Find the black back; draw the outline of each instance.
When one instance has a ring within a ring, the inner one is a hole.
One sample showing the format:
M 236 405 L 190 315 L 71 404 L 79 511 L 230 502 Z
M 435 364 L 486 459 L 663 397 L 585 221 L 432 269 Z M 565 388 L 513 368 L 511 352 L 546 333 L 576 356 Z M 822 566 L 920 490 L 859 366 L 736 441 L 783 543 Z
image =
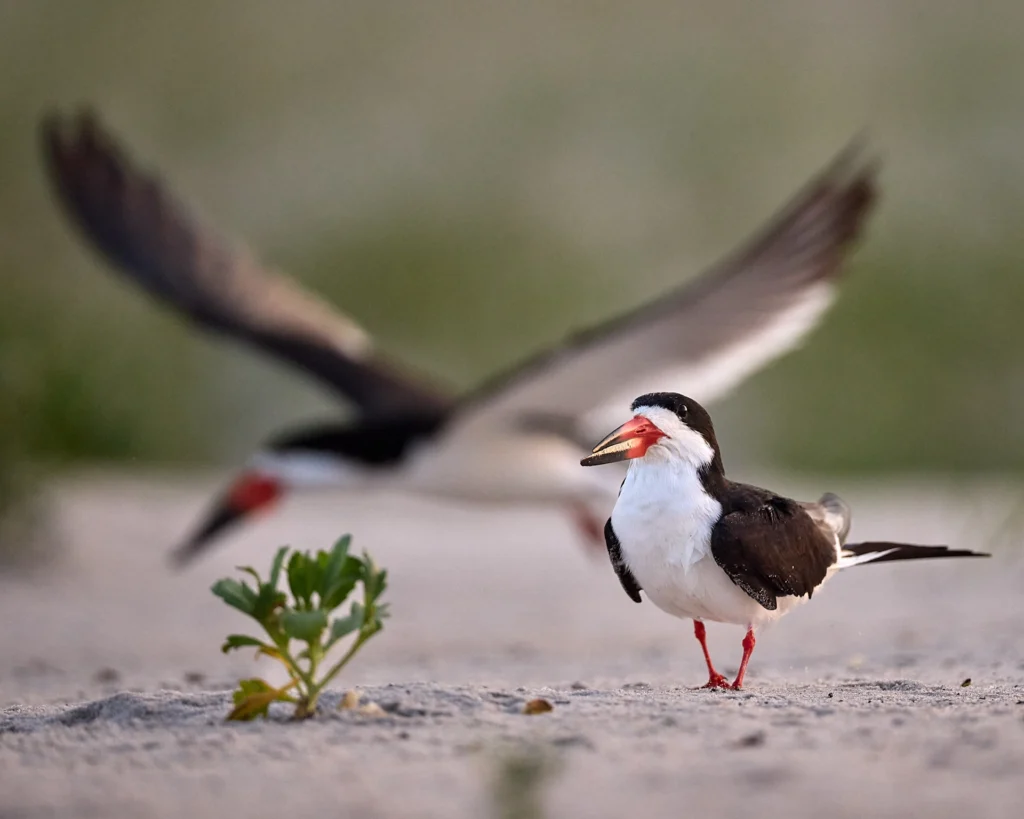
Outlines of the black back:
M 712 530 L 711 552 L 716 562 L 737 586 L 768 610 L 776 610 L 779 596 L 812 596 L 815 588 L 824 580 L 828 570 L 838 559 L 835 545 L 797 502 L 757 487 L 727 481 L 723 479 L 718 498 L 723 507 L 722 517 Z
M 304 451 L 335 454 L 367 466 L 387 466 L 396 464 L 402 460 L 411 446 L 438 433 L 443 425 L 441 418 L 426 416 L 370 419 L 350 425 L 330 424 L 285 433 L 271 440 L 265 448 L 272 452 L 284 453 Z

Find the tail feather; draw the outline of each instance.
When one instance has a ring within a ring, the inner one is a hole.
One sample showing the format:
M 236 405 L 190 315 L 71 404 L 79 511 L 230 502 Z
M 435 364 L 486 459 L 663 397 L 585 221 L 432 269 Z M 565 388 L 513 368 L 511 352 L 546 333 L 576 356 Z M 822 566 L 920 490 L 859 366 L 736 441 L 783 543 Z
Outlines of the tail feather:
M 926 546 L 886 542 L 867 542 L 856 544 L 847 544 L 843 547 L 842 556 L 839 562 L 840 569 L 863 563 L 875 563 L 891 561 L 954 557 L 990 557 L 991 554 L 962 549 L 951 549 L 946 546 Z
M 830 524 L 836 533 L 840 543 L 844 543 L 849 532 L 852 519 L 852 511 L 849 505 L 838 496 L 831 492 L 827 492 L 821 496 L 818 502 L 825 511 Z

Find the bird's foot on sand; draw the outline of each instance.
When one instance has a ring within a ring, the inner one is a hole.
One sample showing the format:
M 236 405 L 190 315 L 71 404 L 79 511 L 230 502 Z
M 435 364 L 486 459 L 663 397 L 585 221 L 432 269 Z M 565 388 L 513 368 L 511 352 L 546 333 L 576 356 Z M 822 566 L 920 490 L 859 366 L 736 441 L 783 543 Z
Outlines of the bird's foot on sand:
M 695 690 L 712 689 L 732 689 L 734 686 L 722 675 L 716 672 L 711 675 L 707 683 Z

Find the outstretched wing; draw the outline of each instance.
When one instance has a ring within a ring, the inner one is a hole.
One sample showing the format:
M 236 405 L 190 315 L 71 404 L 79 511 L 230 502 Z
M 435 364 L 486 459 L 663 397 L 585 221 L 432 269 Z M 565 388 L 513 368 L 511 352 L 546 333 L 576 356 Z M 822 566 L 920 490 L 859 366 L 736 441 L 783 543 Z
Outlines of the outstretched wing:
M 243 341 L 311 373 L 367 413 L 431 415 L 446 411 L 451 403 L 446 397 L 417 383 L 374 354 L 369 335 L 353 321 L 286 278 L 262 266 L 252 253 L 199 222 L 158 179 L 139 170 L 92 116 L 84 114 L 67 121 L 53 115 L 42 123 L 42 145 L 52 185 L 71 220 L 116 269 L 157 298 L 204 328 Z
M 766 493 L 763 502 L 751 508 L 734 511 L 724 515 L 712 531 L 711 552 L 716 562 L 737 586 L 768 610 L 777 609 L 777 598 L 783 596 L 811 596 L 815 588 L 824 580 L 828 570 L 838 559 L 836 544 L 797 502 Z
M 485 385 L 465 400 L 456 421 L 469 427 L 516 424 L 580 425 L 578 436 L 587 439 L 604 432 L 637 394 L 676 389 L 704 402 L 713 401 L 763 365 L 792 348 L 815 325 L 832 301 L 835 279 L 875 200 L 874 164 L 861 160 L 853 145 L 811 183 L 750 243 L 700 278 L 625 315 L 569 339 L 563 346 L 541 355 Z

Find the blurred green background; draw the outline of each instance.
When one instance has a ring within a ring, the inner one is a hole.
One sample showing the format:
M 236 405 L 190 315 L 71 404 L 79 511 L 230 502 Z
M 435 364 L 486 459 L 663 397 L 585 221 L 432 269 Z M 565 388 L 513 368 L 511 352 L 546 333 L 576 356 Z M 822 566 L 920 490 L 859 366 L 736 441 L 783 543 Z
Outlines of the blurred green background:
M 166 466 L 236 461 L 279 425 L 339 413 L 334 403 L 309 382 L 255 356 L 199 335 L 108 272 L 62 219 L 45 188 L 36 143 L 38 117 L 48 109 L 93 104 L 142 164 L 159 170 L 199 211 L 353 314 L 395 355 L 461 388 L 582 326 L 630 307 L 697 273 L 742 240 L 862 129 L 884 161 L 881 200 L 834 312 L 803 349 L 758 375 L 716 408 L 728 464 L 748 461 L 797 470 L 871 473 L 1019 471 L 1024 460 L 1024 328 L 1017 313 L 1024 300 L 1024 4 L 931 2 L 603 3 L 174 2 L 24 0 L 0 4 L 0 505 L 15 463 L 54 465 L 103 462 Z

